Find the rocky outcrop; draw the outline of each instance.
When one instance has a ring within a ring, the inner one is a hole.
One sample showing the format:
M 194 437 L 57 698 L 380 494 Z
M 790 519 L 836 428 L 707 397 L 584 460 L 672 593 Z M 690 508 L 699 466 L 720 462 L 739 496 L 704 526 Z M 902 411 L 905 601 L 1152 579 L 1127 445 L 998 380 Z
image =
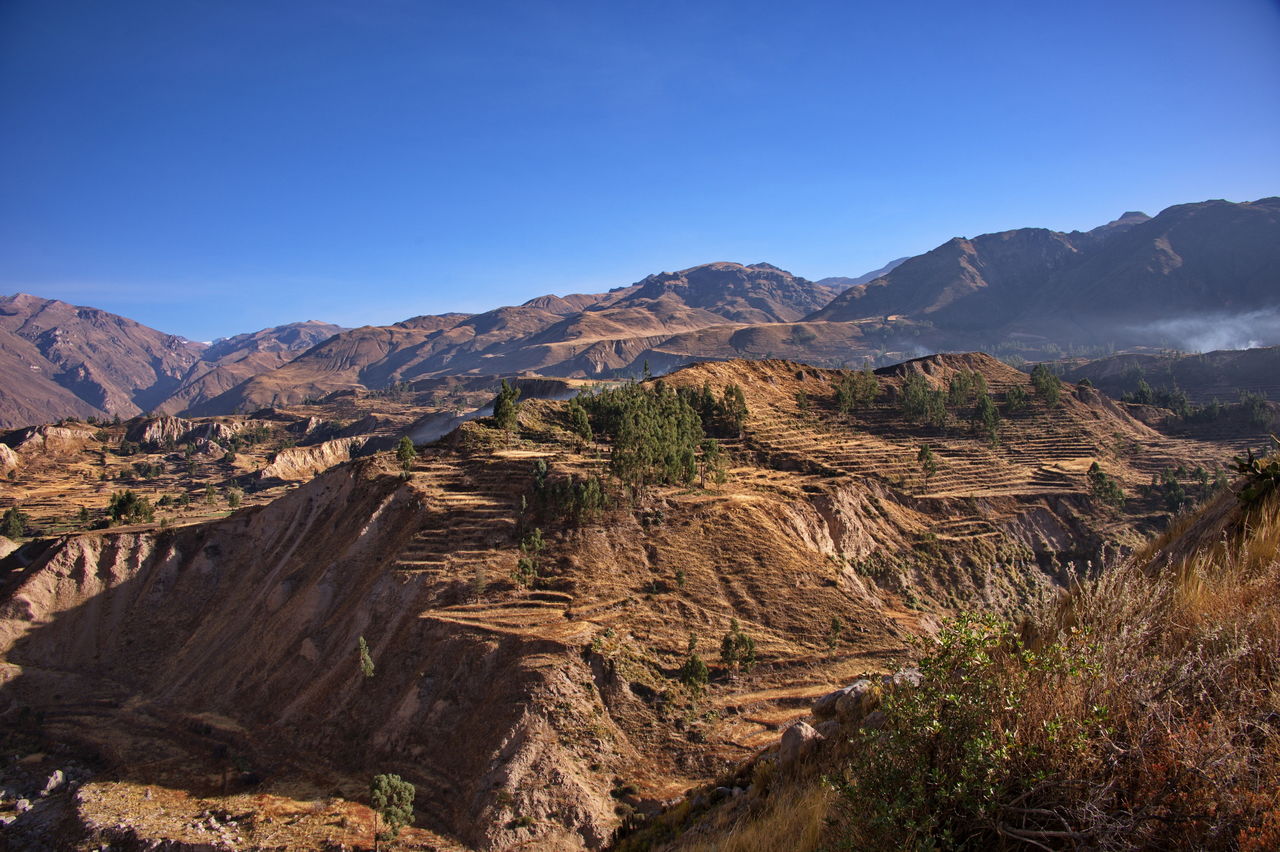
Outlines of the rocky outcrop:
M 287 448 L 279 451 L 272 462 L 258 472 L 259 479 L 276 479 L 288 481 L 305 481 L 319 473 L 351 459 L 358 454 L 368 441 L 366 436 L 335 439 L 311 446 Z
M 148 450 L 154 450 L 172 448 L 185 440 L 186 436 L 195 424 L 191 421 L 182 418 L 165 416 L 157 418 L 149 418 L 131 424 L 126 433 L 126 439 L 138 444 Z
M 94 439 L 94 431 L 86 426 L 71 425 L 65 426 L 43 425 L 22 430 L 9 436 L 6 440 L 18 454 L 32 456 L 69 454 L 79 452 L 86 443 Z
M 0 475 L 5 475 L 14 470 L 20 466 L 20 457 L 8 445 L 0 443 Z
M 153 534 L 93 534 L 66 538 L 42 557 L 0 609 L 0 706 L 58 707 L 68 693 L 88 707 L 125 689 L 137 699 L 115 711 L 122 725 L 153 713 L 198 712 L 233 719 L 246 731 L 236 742 L 237 751 L 268 741 L 356 774 L 394 770 L 419 787 L 418 807 L 429 821 L 479 849 L 579 849 L 604 847 L 617 823 L 608 779 L 633 757 L 625 735 L 611 720 L 577 641 L 473 629 L 445 619 L 420 617 L 434 592 L 431 583 L 405 581 L 386 564 L 423 524 L 423 493 L 375 460 L 330 472 L 265 508 L 244 510 L 218 523 Z M 363 678 L 354 656 L 358 637 L 366 637 L 377 673 Z M 91 740 L 107 722 L 98 721 L 55 733 Z

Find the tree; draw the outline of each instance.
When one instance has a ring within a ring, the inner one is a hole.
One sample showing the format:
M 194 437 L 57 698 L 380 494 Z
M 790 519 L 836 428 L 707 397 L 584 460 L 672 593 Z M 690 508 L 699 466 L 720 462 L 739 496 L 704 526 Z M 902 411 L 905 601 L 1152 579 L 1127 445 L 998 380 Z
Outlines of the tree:
M 979 396 L 974 410 L 973 421 L 993 445 L 999 443 L 999 426 L 1000 418 L 998 410 L 988 394 L 984 391 Z
M 545 544 L 541 528 L 535 528 L 525 536 L 520 545 L 521 556 L 518 558 L 516 571 L 513 579 L 519 586 L 532 587 L 537 582 L 540 555 L 545 548 Z
M 696 652 L 697 642 L 696 636 L 691 633 L 688 639 L 686 659 L 678 673 L 679 680 L 696 696 L 702 692 L 709 680 L 709 670 L 705 663 Z
M 128 489 L 122 492 L 116 492 L 111 496 L 107 510 L 108 515 L 115 523 L 151 523 L 154 519 L 154 510 L 149 500 Z
M 1024 388 L 1020 385 L 1012 385 L 1006 393 L 1006 412 L 1011 415 L 1026 408 L 1028 401 L 1028 396 Z
M 16 539 L 23 536 L 28 520 L 26 515 L 16 505 L 8 508 L 0 521 L 0 526 L 5 536 L 11 539 Z
M 1092 496 L 1102 502 L 1110 505 L 1123 506 L 1125 499 L 1124 493 L 1118 482 L 1112 477 L 1103 471 L 1097 461 L 1094 461 L 1088 471 L 1087 475 Z
M 360 636 L 357 643 L 359 663 L 362 675 L 366 678 L 373 678 L 375 671 L 374 664 L 370 654 L 369 647 L 364 637 Z
M 938 471 L 939 465 L 936 457 L 928 443 L 920 446 L 917 456 L 917 460 L 923 477 L 924 485 L 927 487 L 928 480 Z
M 1037 393 L 1046 403 L 1050 408 L 1058 406 L 1060 395 L 1060 380 L 1044 363 L 1035 365 L 1031 373 L 1032 383 Z
M 567 409 L 569 428 L 579 439 L 583 445 L 592 444 L 594 436 L 587 411 L 578 400 L 574 399 L 569 402 Z
M 396 457 L 402 468 L 406 472 L 410 470 L 414 461 L 417 456 L 417 451 L 410 437 L 406 436 L 402 436 L 399 441 L 396 451 Z
M 370 788 L 370 800 L 375 813 L 375 848 L 378 841 L 395 839 L 403 826 L 413 823 L 413 807 L 416 791 L 412 783 L 402 780 L 397 774 L 380 774 L 373 778 Z M 385 831 L 379 832 L 378 827 L 379 818 L 385 827 Z
M 504 378 L 501 383 L 501 387 L 493 402 L 493 417 L 498 427 L 508 432 L 514 430 L 518 424 L 518 402 L 521 392 L 519 388 L 511 386 Z
M 744 671 L 749 671 L 756 661 L 755 644 L 753 639 L 741 631 L 739 623 L 736 618 L 731 618 L 730 629 L 722 638 L 720 654 L 722 663 L 731 670 L 740 668 Z
M 713 438 L 706 438 L 700 443 L 698 460 L 701 488 L 706 489 L 707 476 L 709 472 L 715 484 L 723 484 L 727 477 L 725 461 L 718 441 Z

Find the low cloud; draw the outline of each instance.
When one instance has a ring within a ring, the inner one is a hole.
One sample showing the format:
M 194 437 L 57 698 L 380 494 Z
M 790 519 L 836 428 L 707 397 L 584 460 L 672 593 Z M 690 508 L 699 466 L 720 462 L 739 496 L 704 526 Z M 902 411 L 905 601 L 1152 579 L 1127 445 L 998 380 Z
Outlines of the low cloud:
M 1211 314 L 1163 320 L 1140 326 L 1131 327 L 1131 331 L 1153 338 L 1153 342 L 1163 343 L 1186 351 L 1197 352 L 1246 349 L 1280 344 L 1280 307 L 1237 314 Z

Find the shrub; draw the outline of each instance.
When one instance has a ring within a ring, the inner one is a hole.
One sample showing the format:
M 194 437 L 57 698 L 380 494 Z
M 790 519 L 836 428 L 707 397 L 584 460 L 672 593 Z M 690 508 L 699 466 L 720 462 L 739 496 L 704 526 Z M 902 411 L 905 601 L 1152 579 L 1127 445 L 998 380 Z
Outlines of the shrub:
M 1041 397 L 1049 407 L 1056 407 L 1060 399 L 1060 379 L 1044 364 L 1036 364 L 1031 373 L 1031 379 L 1037 395 Z
M 375 672 L 375 667 L 370 652 L 369 647 L 364 637 L 360 636 L 357 644 L 359 665 L 362 674 L 366 679 L 374 677 Z
M 115 523 L 151 523 L 154 519 L 154 509 L 148 499 L 137 494 L 131 490 L 126 490 L 122 492 L 113 493 L 107 508 L 107 514 Z
M 390 840 L 396 837 L 403 826 L 411 824 L 413 820 L 413 804 L 416 792 L 412 784 L 403 780 L 397 774 L 380 774 L 373 778 L 370 789 L 370 800 L 376 815 L 375 824 L 375 840 Z M 386 829 L 380 833 L 377 829 L 378 818 Z
M 697 637 L 690 633 L 688 640 L 686 658 L 678 673 L 678 678 L 695 696 L 702 692 L 709 680 L 709 670 L 705 663 L 696 652 L 697 642 Z
M 753 639 L 741 631 L 739 623 L 735 617 L 730 621 L 730 629 L 722 639 L 720 652 L 721 662 L 731 671 L 741 668 L 744 671 L 749 671 L 756 661 L 755 643 Z
M 27 515 L 16 505 L 8 508 L 0 521 L 0 526 L 3 530 L 3 534 L 10 539 L 17 539 L 24 535 L 28 521 Z

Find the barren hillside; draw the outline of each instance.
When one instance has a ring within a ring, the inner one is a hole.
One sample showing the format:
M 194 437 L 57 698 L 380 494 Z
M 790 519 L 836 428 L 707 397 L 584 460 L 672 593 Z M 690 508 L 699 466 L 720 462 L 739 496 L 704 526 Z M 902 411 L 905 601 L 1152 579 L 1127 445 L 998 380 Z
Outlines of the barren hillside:
M 894 670 L 904 658 L 910 637 L 933 632 L 940 617 L 961 607 L 1016 612 L 1165 517 L 1158 495 L 1138 493 L 1151 471 L 1176 462 L 1212 465 L 1227 452 L 1222 445 L 1162 438 L 1093 391 L 1066 389 L 1057 408 L 1037 399 L 1002 424 L 997 444 L 973 429 L 961 401 L 945 426 L 913 425 L 899 413 L 909 386 L 947 387 L 953 377 L 981 375 L 999 405 L 1028 378 L 984 356 L 940 356 L 878 373 L 874 395 L 841 414 L 836 391 L 853 374 L 778 361 L 703 364 L 672 374 L 647 393 L 742 387 L 748 409 L 740 437 L 726 440 L 726 482 L 651 487 L 633 501 L 607 471 L 613 438 L 576 435 L 566 402 L 525 402 L 514 434 L 480 420 L 419 451 L 406 477 L 386 454 L 334 468 L 268 504 L 241 509 L 224 519 L 167 530 L 102 531 L 29 544 L 6 560 L 0 625 L 5 705 L 40 709 L 44 723 L 22 725 L 23 735 L 79 744 L 90 775 L 74 799 L 57 799 L 86 837 L 194 840 L 201 810 L 246 809 L 237 824 L 244 843 L 313 849 L 322 835 L 347 844 L 367 842 L 368 816 L 357 804 L 372 773 L 398 771 L 419 790 L 415 843 L 486 849 L 602 848 L 630 813 L 644 813 L 768 744 L 819 695 L 860 672 Z M 1121 510 L 1091 497 L 1086 469 L 1097 460 L 1131 495 Z M 590 483 L 597 476 L 613 502 L 582 515 L 553 501 Z M 753 643 L 754 666 L 728 666 L 715 654 L 734 622 Z M 712 670 L 705 692 L 682 681 L 691 635 Z M 342 818 L 283 825 L 272 815 L 306 809 Z M 932 446 L 940 465 L 927 482 L 914 461 L 923 442 Z M 376 673 L 362 678 L 356 644 L 366 638 Z

